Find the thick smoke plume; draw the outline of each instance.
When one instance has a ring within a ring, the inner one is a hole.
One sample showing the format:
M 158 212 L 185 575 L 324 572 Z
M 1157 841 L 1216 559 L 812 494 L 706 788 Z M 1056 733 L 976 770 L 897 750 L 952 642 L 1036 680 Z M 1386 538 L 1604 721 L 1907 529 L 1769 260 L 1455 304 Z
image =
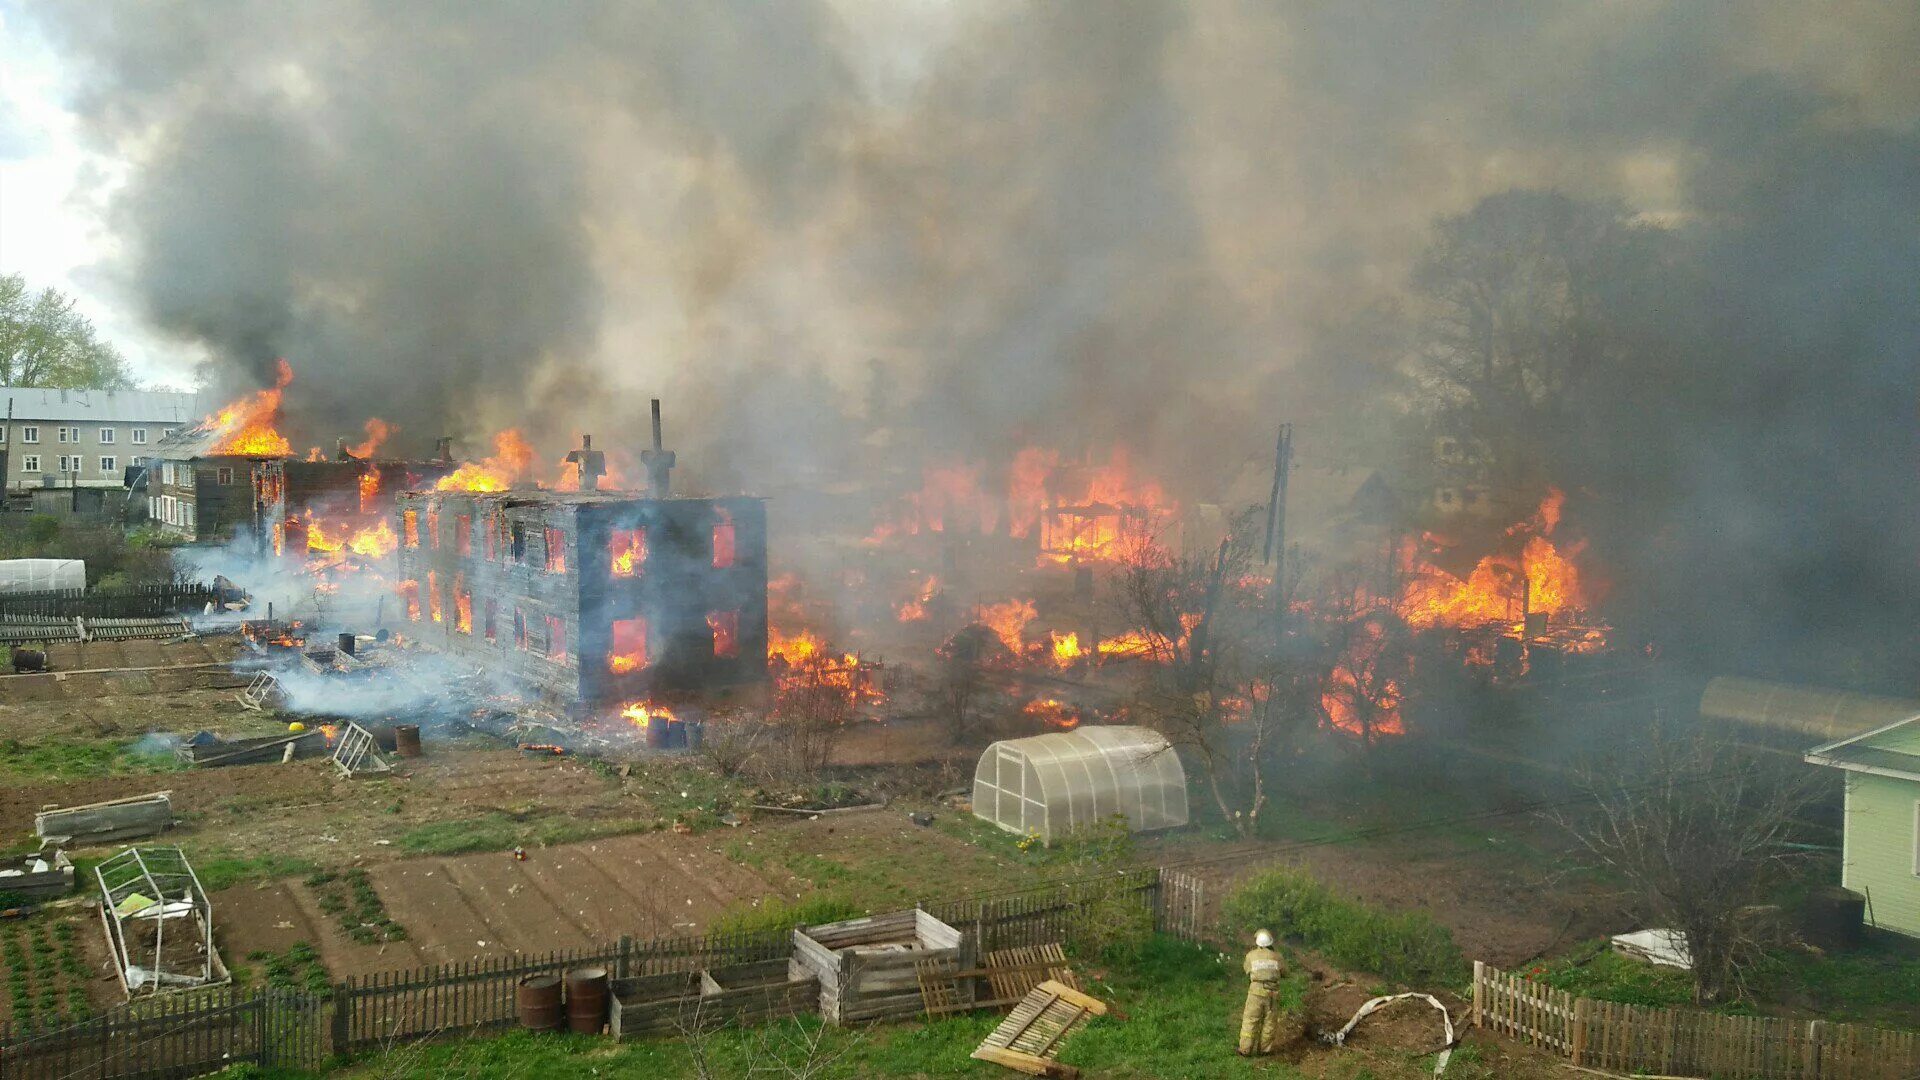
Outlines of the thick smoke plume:
M 614 451 L 638 449 L 646 395 L 672 399 L 679 447 L 709 485 L 770 491 L 862 466 L 859 419 L 877 402 L 901 431 L 889 465 L 954 454 L 991 458 L 1023 442 L 1130 447 L 1188 496 L 1263 452 L 1279 419 L 1297 423 L 1305 459 L 1331 464 L 1383 408 L 1399 406 L 1418 352 L 1408 278 L 1436 220 L 1511 189 L 1555 189 L 1663 231 L 1667 280 L 1620 330 L 1635 341 L 1587 389 L 1564 484 L 1595 491 L 1591 527 L 1651 621 L 1725 604 L 1840 633 L 1861 607 L 1914 586 L 1916 267 L 1920 267 L 1920 8 L 1880 3 L 1523 2 L 1458 4 L 1074 3 L 489 4 L 47 4 L 40 22 L 73 61 L 77 104 L 100 146 L 134 165 L 114 204 L 124 286 L 155 324 L 210 349 L 222 383 L 258 383 L 276 355 L 295 361 L 297 440 L 322 443 L 379 411 L 420 451 L 436 436 L 524 424 L 554 452 L 584 429 Z

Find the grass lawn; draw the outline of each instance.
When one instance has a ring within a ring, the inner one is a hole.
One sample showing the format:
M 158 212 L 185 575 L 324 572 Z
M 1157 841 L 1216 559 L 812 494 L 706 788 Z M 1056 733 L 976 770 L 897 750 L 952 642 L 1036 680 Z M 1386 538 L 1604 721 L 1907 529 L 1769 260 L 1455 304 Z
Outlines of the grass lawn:
M 1883 942 L 1855 951 L 1820 954 L 1798 949 L 1775 951 L 1747 975 L 1750 998 L 1729 1003 L 1717 1010 L 1733 1014 L 1811 1014 L 1829 1020 L 1899 1028 L 1920 1028 L 1920 952 L 1901 943 Z M 1658 1007 L 1692 1007 L 1692 978 L 1685 971 L 1651 966 L 1614 953 L 1604 941 L 1594 941 L 1559 961 L 1533 968 L 1528 974 L 1543 984 L 1595 999 Z
M 1242 1059 L 1233 1052 L 1245 984 L 1234 960 L 1167 939 L 1155 939 L 1120 964 L 1082 968 L 1088 991 L 1125 1011 L 1127 1019 L 1098 1019 L 1073 1037 L 1059 1057 L 1091 1076 L 1124 1080 L 1203 1080 L 1245 1078 L 1337 1080 L 1400 1080 L 1431 1076 L 1432 1060 L 1394 1052 L 1296 1048 L 1295 1061 Z M 677 1039 L 618 1044 L 597 1038 L 516 1034 L 405 1049 L 345 1068 L 344 1076 L 430 1080 L 580 1076 L 648 1080 L 698 1077 L 688 1044 Z M 998 1014 L 986 1013 L 925 1023 L 896 1024 L 859 1030 L 826 1029 L 820 1042 L 826 1054 L 838 1055 L 823 1077 L 962 1077 L 1003 1078 L 1014 1074 L 967 1056 L 1000 1020 Z M 707 1052 L 716 1076 L 745 1076 L 768 1032 L 791 1051 L 795 1040 L 820 1030 L 816 1019 L 769 1029 L 720 1031 L 707 1040 Z M 1490 1080 L 1495 1075 L 1466 1052 L 1447 1072 L 1451 1080 Z M 310 1074 L 235 1070 L 235 1075 L 293 1078 Z M 1283 1000 L 1297 1008 L 1302 984 L 1288 984 Z

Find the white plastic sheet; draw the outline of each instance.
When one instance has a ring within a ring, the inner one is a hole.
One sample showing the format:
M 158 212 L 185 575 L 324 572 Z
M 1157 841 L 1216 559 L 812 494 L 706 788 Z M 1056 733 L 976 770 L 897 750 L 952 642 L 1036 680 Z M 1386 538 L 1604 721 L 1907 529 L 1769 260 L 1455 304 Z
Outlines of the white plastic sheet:
M 85 565 L 84 560 L 58 559 L 15 559 L 0 561 L 0 593 L 14 593 L 74 589 L 84 589 L 86 584 Z

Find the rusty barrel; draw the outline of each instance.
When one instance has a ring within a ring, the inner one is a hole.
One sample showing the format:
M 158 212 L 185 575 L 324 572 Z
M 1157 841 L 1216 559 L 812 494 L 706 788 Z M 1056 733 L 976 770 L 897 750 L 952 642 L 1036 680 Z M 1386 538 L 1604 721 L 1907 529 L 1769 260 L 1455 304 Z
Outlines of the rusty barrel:
M 607 969 L 598 965 L 573 969 L 567 976 L 567 1017 L 569 1030 L 582 1034 L 598 1034 L 605 1023 L 608 1009 L 608 993 L 609 979 Z
M 517 987 L 517 1005 L 520 1022 L 523 1027 L 535 1031 L 556 1031 L 562 1028 L 562 981 L 559 976 L 550 974 L 534 974 L 521 978 Z
M 394 731 L 396 753 L 400 758 L 417 758 L 423 756 L 419 725 L 396 725 Z

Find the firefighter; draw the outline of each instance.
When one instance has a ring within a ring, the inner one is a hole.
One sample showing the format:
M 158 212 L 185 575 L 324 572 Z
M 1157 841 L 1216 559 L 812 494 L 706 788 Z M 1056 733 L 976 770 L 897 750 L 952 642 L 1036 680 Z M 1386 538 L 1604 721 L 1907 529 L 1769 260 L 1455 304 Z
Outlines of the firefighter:
M 1281 957 L 1272 948 L 1274 940 L 1270 932 L 1262 928 L 1255 936 L 1255 948 L 1246 954 L 1242 968 L 1251 980 L 1242 1016 L 1238 1051 L 1241 1056 L 1263 1055 L 1272 1051 L 1277 1034 L 1279 1016 L 1275 1000 L 1279 982 L 1285 971 Z

